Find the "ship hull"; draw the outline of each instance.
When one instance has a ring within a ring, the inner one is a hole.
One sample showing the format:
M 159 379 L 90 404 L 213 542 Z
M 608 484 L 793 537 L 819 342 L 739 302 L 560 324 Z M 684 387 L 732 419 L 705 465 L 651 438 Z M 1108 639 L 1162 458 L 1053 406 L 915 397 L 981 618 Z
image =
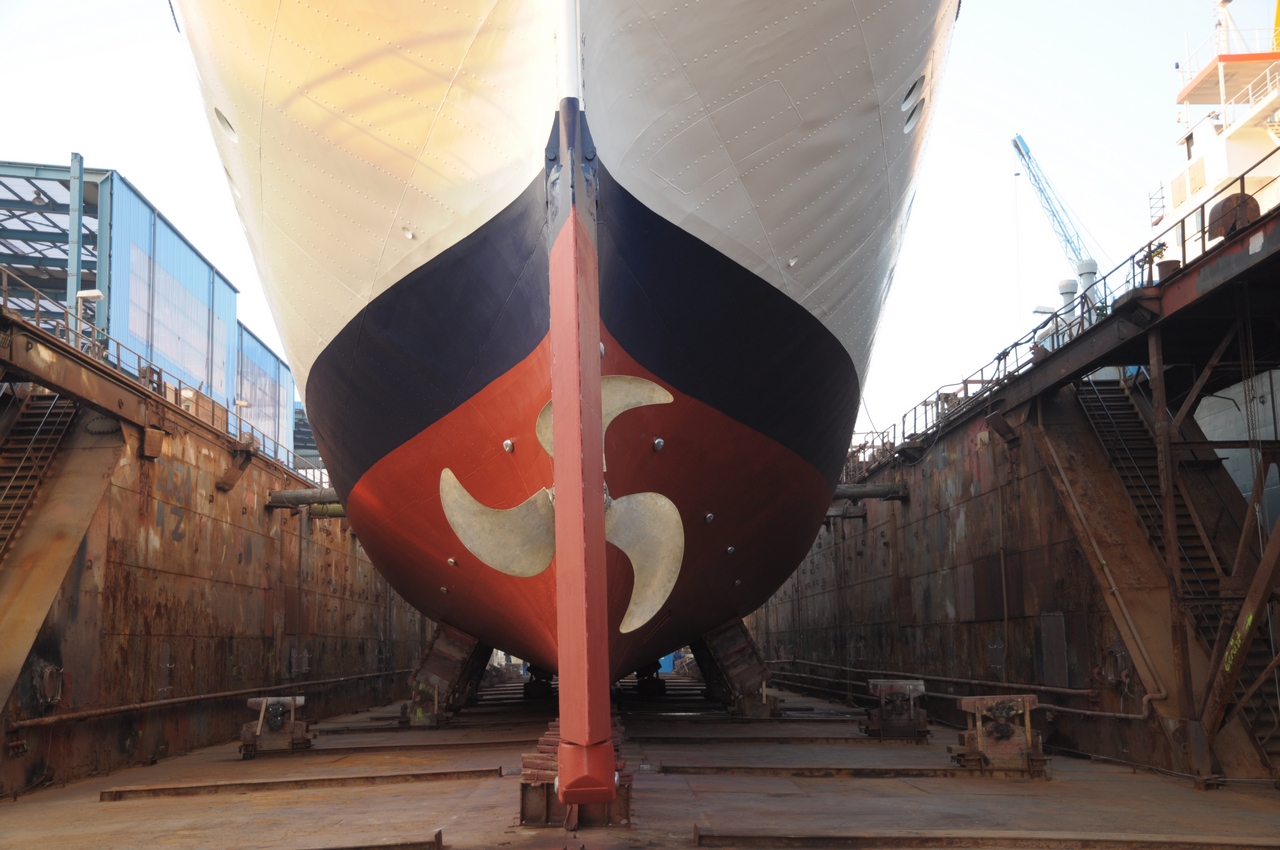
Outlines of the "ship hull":
M 619 675 L 759 605 L 800 562 L 826 509 L 847 448 L 882 305 L 888 293 L 959 0 L 891 0 L 877 3 L 783 0 L 702 0 L 698 3 L 597 0 L 578 5 L 579 91 L 598 157 L 597 248 L 603 375 L 633 375 L 664 389 L 671 402 L 628 409 L 605 432 L 609 496 L 653 493 L 675 506 L 684 543 L 678 579 L 661 608 L 634 630 L 620 631 L 635 572 L 620 549 L 607 548 L 612 675 Z M 547 132 L 563 95 L 557 77 L 558 4 L 529 0 L 464 0 L 446 5 L 400 0 L 318 6 L 259 0 L 176 0 L 194 54 L 210 125 L 326 466 L 362 544 L 401 593 L 430 616 L 548 668 L 556 667 L 555 566 L 526 578 L 505 574 L 471 555 L 441 507 L 441 476 L 447 468 L 477 504 L 511 509 L 552 484 L 551 463 L 534 426 L 550 396 L 549 221 Z
M 599 216 L 602 374 L 639 376 L 669 390 L 672 403 L 627 411 L 605 434 L 606 484 L 612 497 L 651 491 L 669 498 L 679 510 L 686 545 L 678 579 L 665 604 L 649 621 L 625 635 L 618 630 L 633 590 L 632 570 L 626 555 L 612 545 L 607 550 L 612 675 L 616 678 L 759 606 L 804 556 L 827 509 L 854 422 L 858 399 L 857 373 L 842 346 L 807 311 L 712 248 L 648 210 L 600 168 Z M 439 486 L 441 471 L 451 469 L 475 500 L 494 508 L 514 508 L 552 481 L 552 463 L 534 433 L 538 414 L 550 397 L 545 188 L 537 180 L 512 206 L 363 310 L 316 361 L 307 387 L 313 430 L 359 539 L 399 592 L 428 615 L 550 670 L 557 669 L 555 565 L 535 577 L 513 577 L 490 567 L 469 552 L 444 515 Z

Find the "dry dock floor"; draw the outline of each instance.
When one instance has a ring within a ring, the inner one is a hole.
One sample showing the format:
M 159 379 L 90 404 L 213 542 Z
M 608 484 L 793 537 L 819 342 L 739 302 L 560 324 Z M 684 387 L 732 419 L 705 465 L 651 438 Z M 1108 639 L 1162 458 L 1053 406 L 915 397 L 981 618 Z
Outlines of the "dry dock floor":
M 242 761 L 233 742 L 0 803 L 0 848 L 222 848 L 280 848 L 431 847 L 436 829 L 448 848 L 551 848 L 636 850 L 695 846 L 1153 848 L 1280 847 L 1280 791 L 1262 785 L 1197 791 L 1185 780 L 1059 756 L 1053 759 L 1051 780 L 946 775 L 953 730 L 937 726 L 928 745 L 868 742 L 857 730 L 857 720 L 846 706 L 778 691 L 787 712 L 781 721 L 736 721 L 716 712 L 692 712 L 688 697 L 673 700 L 678 716 L 662 716 L 660 702 L 623 709 L 627 736 L 623 754 L 635 774 L 631 828 L 570 832 L 517 826 L 520 759 L 545 728 L 546 714 L 519 710 L 513 699 L 491 699 L 444 730 L 393 731 L 395 706 L 318 723 L 314 751 Z

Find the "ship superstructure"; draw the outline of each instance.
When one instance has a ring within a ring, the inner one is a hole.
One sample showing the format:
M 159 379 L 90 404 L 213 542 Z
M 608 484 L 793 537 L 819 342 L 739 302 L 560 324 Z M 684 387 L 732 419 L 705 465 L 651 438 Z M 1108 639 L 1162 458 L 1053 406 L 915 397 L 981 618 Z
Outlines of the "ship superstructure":
M 1280 174 L 1280 164 L 1269 164 L 1259 169 L 1252 168 L 1280 145 L 1280 29 L 1242 30 L 1236 26 L 1226 3 L 1218 3 L 1215 33 L 1178 64 L 1182 86 L 1177 96 L 1184 128 L 1177 141 L 1184 163 L 1169 181 L 1169 218 L 1176 221 L 1218 194 L 1235 178 L 1247 172 L 1241 191 L 1251 195 L 1264 191 L 1260 201 L 1267 208 L 1280 199 L 1273 179 Z M 1159 226 L 1163 211 L 1153 216 L 1153 226 Z

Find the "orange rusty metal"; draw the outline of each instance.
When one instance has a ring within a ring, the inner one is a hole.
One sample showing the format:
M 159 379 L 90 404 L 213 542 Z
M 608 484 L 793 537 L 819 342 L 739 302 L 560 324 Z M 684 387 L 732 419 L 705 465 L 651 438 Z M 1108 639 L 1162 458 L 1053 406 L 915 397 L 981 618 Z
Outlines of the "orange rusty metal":
M 575 99 L 564 99 L 560 112 L 560 159 L 563 168 L 556 191 L 567 214 L 550 251 L 550 330 L 554 424 L 553 478 L 555 487 L 556 588 L 561 736 L 557 790 L 560 801 L 569 804 L 610 802 L 616 795 L 614 754 L 611 739 L 608 601 L 605 558 L 603 440 L 601 402 L 599 288 L 593 211 L 579 211 L 579 202 L 594 203 L 578 193 L 582 189 L 581 116 Z
M 86 531 L 76 533 L 64 578 L 15 687 L 0 706 L 9 740 L 21 745 L 0 751 L 0 790 L 10 795 L 53 777 L 71 781 L 93 771 L 114 770 L 233 738 L 243 721 L 244 705 L 234 694 L 297 691 L 308 695 L 307 714 L 321 716 L 384 702 L 407 694 L 405 671 L 418 659 L 429 623 L 402 600 L 374 568 L 345 520 L 311 518 L 306 511 L 266 510 L 267 493 L 308 483 L 265 457 L 254 458 L 233 491 L 221 492 L 215 484 L 235 461 L 232 442 L 214 428 L 173 415 L 152 459 L 114 464 Z M 33 673 L 48 667 L 60 669 L 60 701 L 44 707 Z M 124 458 L 137 459 L 144 429 L 123 423 Z M 83 458 L 68 456 L 61 461 L 84 470 Z M 27 522 L 39 522 L 38 505 Z

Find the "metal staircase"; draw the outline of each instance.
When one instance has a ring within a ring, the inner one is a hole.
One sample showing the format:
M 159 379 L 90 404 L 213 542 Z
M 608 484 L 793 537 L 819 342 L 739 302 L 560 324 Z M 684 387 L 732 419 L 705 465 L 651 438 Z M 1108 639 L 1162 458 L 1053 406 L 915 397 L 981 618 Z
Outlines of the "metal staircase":
M 1084 380 L 1077 385 L 1077 398 L 1121 480 L 1157 554 L 1164 559 L 1165 547 L 1156 440 L 1125 386 L 1118 381 Z M 1202 535 L 1179 487 L 1174 492 L 1183 599 L 1195 620 L 1195 635 L 1208 655 L 1212 653 L 1224 615 L 1233 622 L 1243 595 L 1220 572 L 1225 562 L 1228 570 L 1234 553 L 1213 551 L 1211 541 Z M 1259 745 L 1273 766 L 1280 766 L 1280 697 L 1275 686 L 1261 686 L 1241 712 Z M 1277 652 L 1275 617 L 1270 617 L 1251 644 L 1234 693 L 1237 702 Z
M 60 446 L 78 410 L 75 401 L 50 393 L 38 392 L 25 397 L 15 420 L 0 445 L 0 559 L 8 551 Z

